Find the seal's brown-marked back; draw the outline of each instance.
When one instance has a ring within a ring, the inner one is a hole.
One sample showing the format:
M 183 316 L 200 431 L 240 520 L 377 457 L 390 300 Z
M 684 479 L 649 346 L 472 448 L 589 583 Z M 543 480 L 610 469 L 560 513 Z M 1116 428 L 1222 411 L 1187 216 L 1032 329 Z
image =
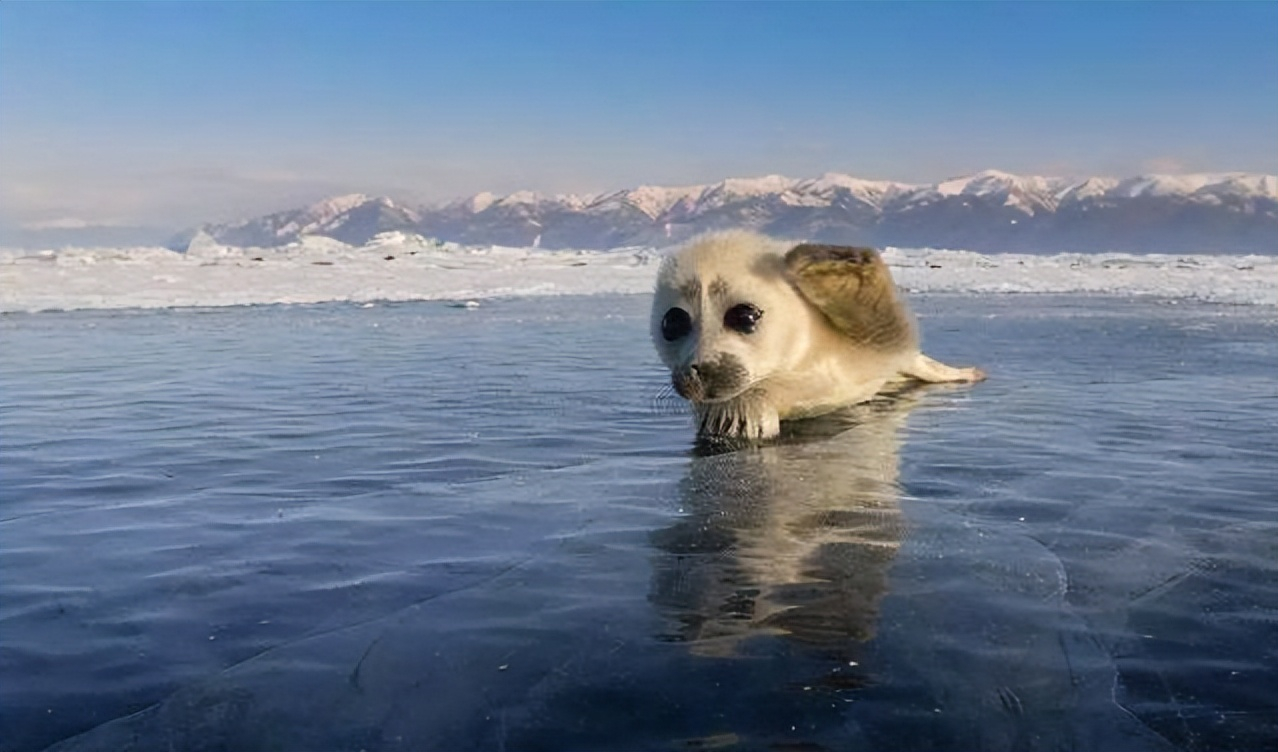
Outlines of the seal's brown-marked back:
M 824 313 L 837 328 L 854 341 L 876 348 L 893 349 L 914 345 L 917 339 L 911 317 L 903 301 L 899 298 L 889 270 L 878 253 L 871 248 L 802 244 L 790 250 L 785 257 L 787 268 L 803 296 Z

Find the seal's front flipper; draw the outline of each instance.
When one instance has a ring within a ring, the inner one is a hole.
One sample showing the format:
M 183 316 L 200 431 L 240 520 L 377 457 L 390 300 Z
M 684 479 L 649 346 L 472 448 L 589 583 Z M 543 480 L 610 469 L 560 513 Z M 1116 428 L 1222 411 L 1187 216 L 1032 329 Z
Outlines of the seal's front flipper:
M 972 367 L 964 368 L 958 368 L 946 365 L 923 354 L 919 353 L 910 365 L 901 370 L 903 375 L 923 382 L 932 383 L 957 382 L 976 382 L 983 381 L 987 375 L 981 369 Z
M 703 403 L 696 406 L 698 418 L 698 435 L 702 438 L 714 437 L 753 440 L 767 440 L 775 438 L 780 433 L 780 419 L 778 413 L 767 401 L 765 395 L 759 392 L 749 391 L 733 399 L 723 402 Z
M 916 346 L 916 336 L 912 319 L 906 307 L 898 295 L 888 267 L 877 252 L 870 248 L 813 244 L 801 244 L 791 249 L 785 256 L 787 271 L 801 294 L 827 317 L 836 328 L 855 342 L 882 351 L 908 350 Z

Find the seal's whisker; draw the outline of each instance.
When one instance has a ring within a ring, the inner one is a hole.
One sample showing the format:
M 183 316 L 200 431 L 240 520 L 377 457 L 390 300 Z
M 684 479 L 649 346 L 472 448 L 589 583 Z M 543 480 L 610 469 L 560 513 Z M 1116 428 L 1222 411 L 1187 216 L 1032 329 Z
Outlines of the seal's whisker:
M 665 383 L 649 401 L 649 408 L 655 415 L 681 415 L 688 414 L 690 410 L 689 404 L 675 392 L 671 384 Z

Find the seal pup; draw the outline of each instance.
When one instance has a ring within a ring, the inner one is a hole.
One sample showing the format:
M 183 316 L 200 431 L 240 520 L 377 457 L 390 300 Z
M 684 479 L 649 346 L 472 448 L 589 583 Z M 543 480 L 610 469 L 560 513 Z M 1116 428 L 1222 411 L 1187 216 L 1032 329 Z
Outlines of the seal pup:
M 870 399 L 891 384 L 912 380 L 930 383 L 980 381 L 986 377 L 980 369 L 949 367 L 921 353 L 916 325 L 879 254 L 870 248 L 801 243 L 795 246 L 742 230 L 703 235 L 663 261 L 658 274 L 650 325 L 652 339 L 663 363 L 670 369 L 674 390 L 694 406 L 700 438 L 772 439 L 778 435 L 782 420 L 812 417 Z

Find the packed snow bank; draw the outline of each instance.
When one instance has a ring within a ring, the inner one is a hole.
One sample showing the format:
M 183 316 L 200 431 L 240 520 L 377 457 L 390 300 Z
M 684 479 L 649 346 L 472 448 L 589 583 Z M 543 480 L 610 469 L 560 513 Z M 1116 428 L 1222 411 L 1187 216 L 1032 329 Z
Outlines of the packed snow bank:
M 351 247 L 326 238 L 309 238 L 281 249 L 244 249 L 205 244 L 184 254 L 156 248 L 114 249 L 74 249 L 33 253 L 0 252 L 0 311 L 28 311 L 95 308 L 141 308 L 353 301 L 441 300 L 582 293 L 636 293 L 651 290 L 656 266 L 653 253 L 554 252 L 498 247 L 470 248 L 396 235 L 390 238 L 379 237 L 364 247 Z
M 40 251 L 0 251 L 0 312 L 102 308 L 142 308 L 348 301 L 463 300 L 499 297 L 573 294 L 644 293 L 651 291 L 662 251 L 631 249 L 602 252 L 459 246 L 401 233 L 386 233 L 357 248 L 326 238 L 311 237 L 278 249 L 222 247 L 206 237 L 184 254 L 158 248 L 70 249 Z M 1239 304 L 1278 305 L 1278 258 L 1265 256 L 1074 254 L 1043 256 L 1011 254 L 986 255 L 964 251 L 889 249 L 884 254 L 901 286 L 915 292 L 1000 293 L 1092 293 L 1157 296 Z
M 899 285 L 914 292 L 1007 293 L 1090 293 L 1129 296 L 1153 296 L 1237 304 L 1278 305 L 1278 257 L 1255 256 L 1136 254 L 1060 254 L 1047 256 L 1023 254 L 985 254 L 950 250 L 913 250 L 889 248 L 883 253 Z

